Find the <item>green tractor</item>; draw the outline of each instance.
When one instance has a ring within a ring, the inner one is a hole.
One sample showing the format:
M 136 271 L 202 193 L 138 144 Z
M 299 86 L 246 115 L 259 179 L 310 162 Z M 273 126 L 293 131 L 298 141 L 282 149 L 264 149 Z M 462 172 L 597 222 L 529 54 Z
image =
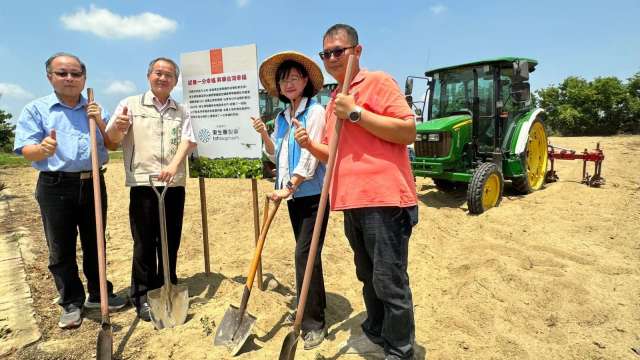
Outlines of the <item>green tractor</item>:
M 517 193 L 526 194 L 543 187 L 547 165 L 547 137 L 544 125 L 544 111 L 533 106 L 530 92 L 529 73 L 534 72 L 537 61 L 525 58 L 505 57 L 430 70 L 425 73 L 426 78 L 410 76 L 406 81 L 405 94 L 408 102 L 414 108 L 419 120 L 426 115 L 426 121 L 417 123 L 417 134 L 411 163 L 414 175 L 432 178 L 437 188 L 442 191 L 449 191 L 466 184 L 468 208 L 471 214 L 479 214 L 499 204 L 502 197 L 505 180 L 509 180 Z M 423 101 L 413 101 L 413 78 L 424 79 L 428 82 Z

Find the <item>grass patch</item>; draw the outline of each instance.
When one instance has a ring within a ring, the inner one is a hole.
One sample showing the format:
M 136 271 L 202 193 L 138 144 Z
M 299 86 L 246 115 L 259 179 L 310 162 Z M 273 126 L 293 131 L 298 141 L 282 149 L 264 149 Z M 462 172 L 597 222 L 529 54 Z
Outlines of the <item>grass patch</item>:
M 123 158 L 123 151 L 121 150 L 118 150 L 114 151 L 109 151 L 109 159 L 112 160 L 122 160 Z
M 0 152 L 0 168 L 21 167 L 31 166 L 31 161 L 26 160 L 21 156 L 11 153 Z M 109 158 L 112 160 L 120 160 L 123 158 L 123 154 L 121 150 L 117 151 L 109 151 Z
M 25 159 L 21 156 L 11 153 L 0 152 L 0 168 L 19 167 L 30 166 L 31 162 Z

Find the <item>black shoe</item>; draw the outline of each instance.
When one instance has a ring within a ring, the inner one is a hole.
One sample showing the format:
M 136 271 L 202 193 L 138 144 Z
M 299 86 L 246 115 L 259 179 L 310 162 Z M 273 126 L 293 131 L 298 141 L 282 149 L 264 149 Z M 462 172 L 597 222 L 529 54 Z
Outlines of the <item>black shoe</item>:
M 126 305 L 128 301 L 125 297 L 121 297 L 113 293 L 108 295 L 107 300 L 108 298 L 108 307 L 110 311 L 118 310 L 122 308 Z M 85 307 L 91 309 L 100 309 L 100 299 L 95 300 L 90 298 L 85 302 Z
M 145 302 L 138 308 L 137 309 L 137 315 L 142 321 L 149 322 L 151 321 L 151 310 L 149 304 Z

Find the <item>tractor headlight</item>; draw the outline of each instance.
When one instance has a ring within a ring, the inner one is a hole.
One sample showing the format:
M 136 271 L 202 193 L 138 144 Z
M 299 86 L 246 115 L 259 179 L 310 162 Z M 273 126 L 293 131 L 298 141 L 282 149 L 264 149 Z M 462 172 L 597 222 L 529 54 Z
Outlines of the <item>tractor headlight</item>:
M 440 134 L 436 133 L 429 133 L 427 136 L 427 141 L 432 142 L 438 142 L 440 139 Z
M 419 133 L 418 134 L 417 132 L 415 141 L 418 142 L 423 140 L 423 135 Z

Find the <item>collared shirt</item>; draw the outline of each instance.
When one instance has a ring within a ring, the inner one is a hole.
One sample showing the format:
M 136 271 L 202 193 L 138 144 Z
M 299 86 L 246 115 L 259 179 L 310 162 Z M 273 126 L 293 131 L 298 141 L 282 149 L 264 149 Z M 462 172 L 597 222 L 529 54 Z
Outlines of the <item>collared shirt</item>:
M 406 145 L 389 142 L 374 135 L 358 124 L 343 120 L 337 153 L 335 167 L 331 181 L 331 193 L 330 202 L 332 210 L 341 210 L 368 207 L 386 206 L 409 207 L 417 204 L 417 196 Z M 387 74 L 379 71 L 371 72 L 361 69 L 352 80 L 348 91 L 353 95 L 357 105 L 368 111 L 388 117 L 413 121 L 413 114 L 395 80 Z M 337 118 L 334 111 L 336 90 L 326 108 L 326 135 L 322 142 L 328 144 L 330 138 L 333 134 Z
M 79 103 L 72 108 L 60 102 L 56 94 L 52 93 L 48 96 L 37 99 L 27 104 L 21 113 L 16 125 L 15 133 L 14 152 L 22 156 L 23 146 L 40 144 L 44 138 L 50 135 L 52 129 L 56 130 L 57 147 L 54 155 L 37 162 L 32 162 L 33 167 L 41 171 L 60 171 L 67 172 L 90 171 L 92 167 L 90 151 L 91 147 L 89 131 L 89 122 L 86 112 L 87 100 L 81 95 Z M 96 136 L 100 165 L 106 164 L 108 155 L 101 132 L 96 128 Z M 103 109 L 102 115 L 103 121 L 108 122 L 108 117 Z
M 191 122 L 189 110 L 185 108 L 185 114 L 186 116 L 183 127 L 181 131 L 181 140 L 188 140 L 193 143 L 196 143 L 196 141 Z M 151 97 L 153 104 L 158 112 L 158 113 L 162 113 L 167 107 L 177 108 L 177 103 L 170 96 L 164 104 L 161 103 L 149 89 L 144 95 L 145 98 Z M 127 98 L 124 98 L 118 105 L 114 111 L 114 120 L 117 115 L 121 114 L 123 110 L 127 103 Z M 132 112 L 128 112 L 130 124 L 133 120 L 133 116 Z M 115 121 L 108 124 L 105 130 L 108 130 Z
M 318 142 L 323 138 L 324 134 L 325 117 L 324 108 L 320 105 L 309 107 L 307 117 L 306 128 L 309 138 L 313 141 Z M 269 154 L 265 152 L 271 161 L 277 162 L 278 167 L 278 176 L 280 183 L 275 185 L 277 189 L 282 189 L 290 179 L 289 172 L 289 149 L 288 142 L 286 139 L 281 142 L 281 146 L 278 161 L 275 161 L 275 154 Z M 318 161 L 307 149 L 301 149 L 300 159 L 292 173 L 300 176 L 306 179 L 312 178 L 318 165 Z M 285 119 L 289 125 L 289 131 L 292 131 L 291 108 L 291 103 L 284 109 L 284 115 Z M 295 112 L 296 118 L 305 110 L 308 98 L 303 96 Z M 275 138 L 278 133 L 278 122 L 275 120 L 275 128 L 271 135 L 272 142 L 277 143 Z M 290 132 L 287 132 L 286 138 L 288 138 Z

